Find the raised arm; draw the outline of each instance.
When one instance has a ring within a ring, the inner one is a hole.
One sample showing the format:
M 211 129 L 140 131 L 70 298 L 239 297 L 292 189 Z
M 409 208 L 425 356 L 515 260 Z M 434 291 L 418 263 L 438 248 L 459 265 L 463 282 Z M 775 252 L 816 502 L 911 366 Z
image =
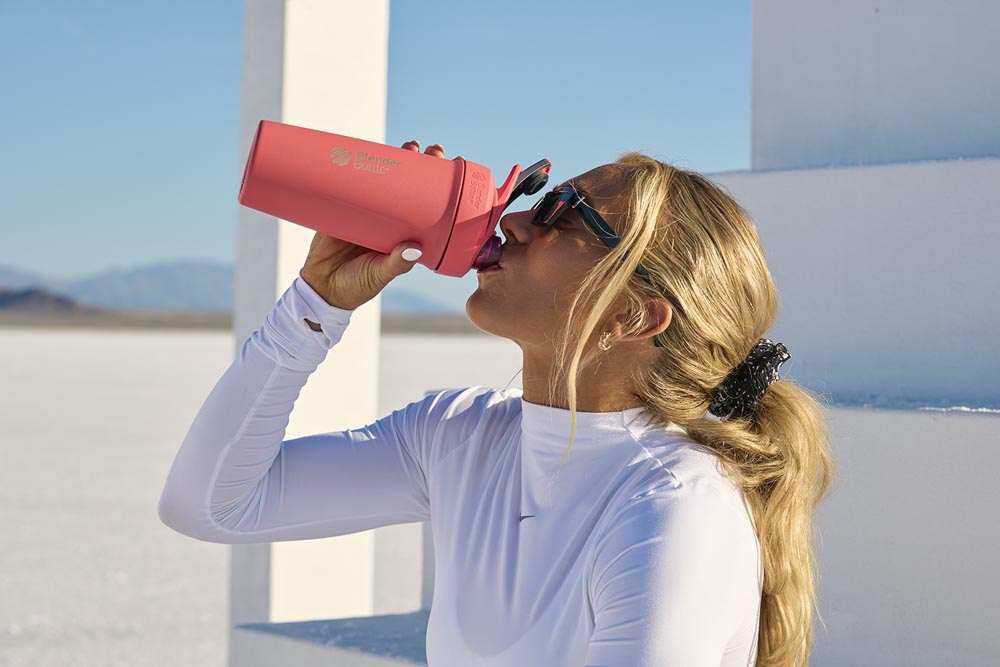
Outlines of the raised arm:
M 172 464 L 157 507 L 161 521 L 172 529 L 200 540 L 223 543 L 254 543 L 318 538 L 346 534 L 391 524 L 430 519 L 427 473 L 429 443 L 437 431 L 427 426 L 429 414 L 455 389 L 426 397 L 361 428 L 282 440 L 293 405 L 306 381 L 332 347 L 340 341 L 353 311 L 328 305 L 300 276 L 284 293 L 258 330 L 254 331 L 200 408 Z M 321 331 L 313 331 L 304 320 L 320 323 Z

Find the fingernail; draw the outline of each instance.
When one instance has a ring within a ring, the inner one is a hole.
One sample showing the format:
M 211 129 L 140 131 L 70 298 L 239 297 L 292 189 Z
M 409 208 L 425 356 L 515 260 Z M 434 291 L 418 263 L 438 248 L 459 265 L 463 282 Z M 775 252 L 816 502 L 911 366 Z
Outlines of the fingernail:
M 411 247 L 404 250 L 401 254 L 403 258 L 408 261 L 414 261 L 418 259 L 422 256 L 422 252 L 419 248 L 415 248 Z

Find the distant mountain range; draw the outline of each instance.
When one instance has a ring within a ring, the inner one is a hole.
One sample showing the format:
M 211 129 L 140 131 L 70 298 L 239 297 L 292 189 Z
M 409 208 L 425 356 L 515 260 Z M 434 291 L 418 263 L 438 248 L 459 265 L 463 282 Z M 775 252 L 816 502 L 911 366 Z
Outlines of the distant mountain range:
M 175 261 L 128 269 L 112 269 L 75 279 L 59 279 L 0 265 L 0 310 L 33 310 L 58 311 L 86 309 L 180 311 L 233 311 L 234 265 L 201 261 Z M 420 294 L 396 288 L 391 283 L 381 295 L 383 313 L 397 315 L 451 315 L 449 308 Z

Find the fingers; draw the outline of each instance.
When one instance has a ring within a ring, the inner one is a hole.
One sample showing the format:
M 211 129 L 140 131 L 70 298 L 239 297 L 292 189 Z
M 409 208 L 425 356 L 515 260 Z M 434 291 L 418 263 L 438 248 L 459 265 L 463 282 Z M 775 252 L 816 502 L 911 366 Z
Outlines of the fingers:
M 390 253 L 378 256 L 373 262 L 373 267 L 378 281 L 383 287 L 397 277 L 412 270 L 417 260 L 422 254 L 419 244 L 408 242 L 398 246 Z
M 444 148 L 439 144 L 433 144 L 425 149 L 425 154 L 437 157 L 444 157 Z M 414 152 L 419 152 L 420 146 L 420 142 L 416 140 L 411 140 L 404 143 L 401 147 Z
M 409 244 L 400 251 L 400 256 L 407 264 L 414 262 L 422 256 L 422 250 L 419 245 Z M 407 268 L 405 264 L 403 268 Z

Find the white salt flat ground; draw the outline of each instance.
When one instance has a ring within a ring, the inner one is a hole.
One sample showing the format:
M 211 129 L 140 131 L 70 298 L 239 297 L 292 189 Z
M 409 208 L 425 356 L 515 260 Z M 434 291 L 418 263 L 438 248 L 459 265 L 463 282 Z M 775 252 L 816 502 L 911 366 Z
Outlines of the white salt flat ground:
M 197 410 L 233 357 L 233 338 L 229 332 L 92 330 L 0 329 L 0 664 L 6 667 L 64 665 L 71 666 L 224 665 L 228 590 L 228 546 L 197 541 L 171 531 L 159 522 L 156 507 L 166 472 Z M 455 377 L 470 378 L 467 383 L 504 387 L 520 367 L 520 352 L 511 342 L 489 337 L 384 336 L 382 345 L 380 415 L 422 397 L 426 388 L 456 386 Z M 450 359 L 448 367 L 428 361 Z
M 143 667 L 149 665 L 224 667 L 228 588 L 228 546 L 195 541 L 160 524 L 155 508 L 167 469 L 199 406 L 232 359 L 233 339 L 229 332 L 0 329 L 0 666 L 15 667 L 43 665 Z M 821 508 L 821 603 L 830 636 L 818 636 L 813 665 L 1000 665 L 998 578 L 992 560 L 1000 548 L 1000 528 L 993 512 L 1000 502 L 994 475 L 999 466 L 1000 419 L 991 416 L 839 409 L 830 412 L 841 476 L 836 496 Z M 425 389 L 474 385 L 520 387 L 520 350 L 510 342 L 493 337 L 399 335 L 382 337 L 380 415 L 423 396 Z

